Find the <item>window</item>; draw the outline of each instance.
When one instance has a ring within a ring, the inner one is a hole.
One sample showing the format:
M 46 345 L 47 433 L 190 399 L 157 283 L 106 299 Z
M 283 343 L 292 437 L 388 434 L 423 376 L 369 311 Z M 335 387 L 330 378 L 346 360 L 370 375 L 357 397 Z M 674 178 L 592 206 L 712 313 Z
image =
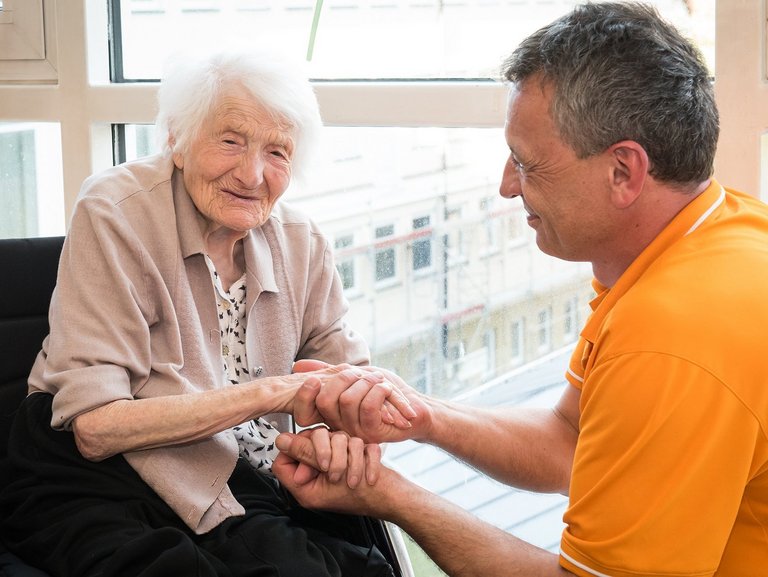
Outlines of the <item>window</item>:
M 430 221 L 430 216 L 425 216 L 413 219 L 413 223 L 414 239 L 411 246 L 412 250 L 412 256 L 413 270 L 416 271 L 426 269 L 432 267 L 432 249 L 431 230 L 429 229 Z
M 578 326 L 578 297 L 573 297 L 565 301 L 564 305 L 563 326 L 563 338 L 566 343 L 575 340 L 579 329 Z
M 0 196 L 3 208 L 0 212 L 0 237 L 21 237 L 63 234 L 65 227 L 63 199 L 61 187 L 61 163 L 59 125 L 50 123 L 0 123 Z
M 394 237 L 394 225 L 390 224 L 388 225 L 380 226 L 375 229 L 375 237 L 377 241 L 376 247 L 375 278 L 377 282 L 385 281 L 395 277 L 396 268 L 396 262 L 395 249 L 390 240 L 382 240 Z
M 484 247 L 482 251 L 483 256 L 497 253 L 499 249 L 498 233 L 500 226 L 500 222 L 501 211 L 496 211 L 496 197 L 487 197 L 480 200 L 479 205 L 480 220 L 482 221 L 485 231 Z
M 483 336 L 483 347 L 485 351 L 485 373 L 489 376 L 495 376 L 496 366 L 496 329 L 488 329 Z
M 581 323 L 575 305 L 567 312 L 576 285 L 587 291 L 588 267 L 549 259 L 537 250 L 520 204 L 496 197 L 505 153 L 502 128 L 506 89 L 493 81 L 500 61 L 520 38 L 569 8 L 571 0 L 424 2 L 325 1 L 313 32 L 316 0 L 114 0 L 78 3 L 75 8 L 61 9 L 61 0 L 0 0 L 0 95 L 1 197 L 0 235 L 62 234 L 84 177 L 113 163 L 112 150 L 119 150 L 118 161 L 151 152 L 155 85 L 165 53 L 195 43 L 202 48 L 225 29 L 228 36 L 263 37 L 307 57 L 326 125 L 327 156 L 307 190 L 289 190 L 290 198 L 315 217 L 334 244 L 339 272 L 347 291 L 353 291 L 349 323 L 365 335 L 378 365 L 395 368 L 438 396 L 478 399 L 489 384 L 504 382 L 494 402 L 518 403 L 538 359 L 558 352 Z M 722 132 L 717 171 L 721 182 L 754 192 L 768 177 L 759 175 L 760 143 L 768 126 L 768 107 L 760 76 L 751 81 L 743 71 L 762 69 L 763 2 L 719 1 L 717 47 L 715 43 L 714 1 L 655 0 L 663 13 L 696 38 L 713 64 L 716 47 Z M 484 481 L 466 472 L 467 485 L 444 493 L 458 503 L 467 503 L 467 495 L 480 496 L 472 511 L 488 520 L 507 518 L 503 526 L 543 547 L 556 551 L 563 503 L 511 492 L 490 503 Z M 421 474 L 417 465 L 430 447 L 392 446 L 389 453 L 405 471 L 440 493 L 440 474 Z M 491 375 L 468 371 L 467 357 L 488 346 L 490 328 L 496 329 L 495 369 Z M 36 33 L 16 46 L 39 51 L 32 59 L 20 59 L 3 43 L 25 26 Z M 534 505 L 509 509 L 531 513 L 520 517 L 500 505 L 508 500 Z M 56 45 L 67 45 L 67 67 L 58 68 Z M 493 244 L 500 249 L 477 262 L 480 249 Z M 410 266 L 397 267 L 397 258 L 404 258 L 411 242 Z M 114 40 L 111 81 L 107 46 Z M 556 387 L 540 393 L 547 404 Z M 407 238 L 431 228 L 430 237 Z M 109 29 L 120 32 L 118 38 L 107 38 Z M 558 384 L 559 372 L 546 381 Z M 553 321 L 551 310 L 565 316 Z M 406 455 L 419 456 L 413 466 Z M 423 227 L 414 221 L 429 216 Z
M 426 355 L 419 358 L 416 362 L 416 371 L 413 380 L 411 381 L 412 385 L 418 390 L 431 395 L 431 376 L 430 359 L 428 355 Z
M 467 258 L 466 254 L 465 233 L 463 225 L 463 207 L 454 205 L 446 210 L 446 228 L 445 241 L 447 257 L 447 261 L 450 266 L 460 265 L 465 262 Z
M 512 322 L 510 333 L 510 365 L 513 367 L 517 366 L 523 363 L 525 356 L 525 326 L 524 319 L 519 319 Z
M 537 316 L 538 321 L 537 326 L 537 338 L 538 350 L 541 352 L 546 352 L 550 350 L 552 345 L 551 338 L 551 312 L 550 308 L 540 309 Z
M 344 290 L 348 291 L 355 288 L 355 266 L 354 257 L 349 256 L 349 251 L 345 251 L 353 246 L 354 237 L 351 233 L 337 237 L 334 244 L 337 256 L 337 269 L 341 278 Z

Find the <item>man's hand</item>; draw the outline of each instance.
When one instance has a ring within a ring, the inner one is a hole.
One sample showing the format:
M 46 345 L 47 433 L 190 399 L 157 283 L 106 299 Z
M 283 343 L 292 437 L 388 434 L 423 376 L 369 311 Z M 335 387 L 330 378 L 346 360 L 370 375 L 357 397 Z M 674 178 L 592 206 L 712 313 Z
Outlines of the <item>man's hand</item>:
M 409 386 L 398 376 L 388 370 L 372 367 L 352 367 L 345 365 L 333 367 L 319 361 L 297 361 L 294 367 L 294 372 L 315 371 L 320 367 L 329 370 L 344 368 L 340 374 L 348 378 L 340 378 L 332 382 L 321 382 L 314 378 L 307 378 L 294 397 L 294 416 L 299 424 L 323 422 L 335 430 L 343 430 L 351 435 L 373 443 L 425 438 L 430 423 L 431 413 L 421 395 Z M 358 379 L 350 384 L 348 379 L 349 371 L 357 371 Z
M 300 486 L 311 482 L 321 475 L 326 475 L 330 483 L 335 484 L 345 480 L 348 487 L 354 489 L 364 480 L 369 484 L 374 484 L 378 478 L 381 465 L 381 447 L 376 444 L 365 444 L 360 438 L 352 437 L 343 432 L 333 432 L 323 426 L 301 431 L 297 436 L 311 441 L 311 449 L 307 447 L 302 453 L 309 464 L 300 461 L 294 472 L 293 479 Z M 297 442 L 295 449 L 301 451 L 301 442 Z M 286 443 L 285 438 L 280 443 Z
M 375 503 L 385 501 L 386 497 L 378 490 L 381 475 L 389 476 L 395 473 L 380 464 L 381 451 L 378 445 L 365 443 L 340 432 L 330 432 L 322 426 L 296 434 L 283 433 L 276 439 L 280 453 L 273 463 L 272 471 L 284 487 L 289 490 L 301 505 L 308 508 L 360 514 L 374 514 L 376 510 Z

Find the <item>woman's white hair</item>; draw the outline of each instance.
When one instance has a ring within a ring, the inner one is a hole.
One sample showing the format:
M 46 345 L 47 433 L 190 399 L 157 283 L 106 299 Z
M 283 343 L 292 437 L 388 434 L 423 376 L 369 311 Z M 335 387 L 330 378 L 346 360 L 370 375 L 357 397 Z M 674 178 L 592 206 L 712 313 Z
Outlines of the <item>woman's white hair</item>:
M 172 57 L 167 61 L 158 94 L 158 113 L 155 121 L 159 145 L 165 154 L 186 151 L 190 143 L 196 136 L 221 96 L 230 87 L 239 85 L 245 88 L 259 104 L 279 119 L 291 125 L 294 148 L 292 167 L 293 176 L 299 180 L 305 180 L 309 172 L 312 158 L 317 148 L 322 124 L 315 94 L 300 62 L 291 60 L 283 55 L 252 47 L 230 46 L 222 49 L 194 56 L 187 50 Z

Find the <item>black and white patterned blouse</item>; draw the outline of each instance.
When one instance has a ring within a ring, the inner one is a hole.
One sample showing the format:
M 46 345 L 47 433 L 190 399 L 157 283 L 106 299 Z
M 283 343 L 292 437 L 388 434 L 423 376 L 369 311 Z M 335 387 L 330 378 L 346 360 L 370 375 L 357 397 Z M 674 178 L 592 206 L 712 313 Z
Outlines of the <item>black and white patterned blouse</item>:
M 250 374 L 246 357 L 245 339 L 246 327 L 246 278 L 245 274 L 230 287 L 229 291 L 224 289 L 211 259 L 206 254 L 206 259 L 217 297 L 217 304 L 222 347 L 223 367 L 225 378 L 234 385 L 259 377 L 260 367 Z M 232 428 L 239 445 L 240 456 L 247 460 L 256 469 L 263 472 L 271 473 L 271 465 L 278 452 L 275 446 L 275 440 L 280 432 L 264 419 L 259 419 L 248 421 Z

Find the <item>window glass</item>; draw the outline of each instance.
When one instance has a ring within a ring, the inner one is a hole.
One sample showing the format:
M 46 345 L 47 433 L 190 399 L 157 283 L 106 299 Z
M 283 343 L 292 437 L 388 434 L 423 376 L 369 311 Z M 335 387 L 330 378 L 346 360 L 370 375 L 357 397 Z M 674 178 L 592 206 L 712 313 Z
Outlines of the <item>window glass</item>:
M 332 243 L 349 304 L 348 322 L 370 343 L 373 364 L 394 370 L 413 386 L 434 395 L 473 404 L 553 404 L 564 386 L 564 371 L 572 342 L 564 337 L 562 310 L 591 299 L 591 272 L 588 265 L 563 261 L 543 255 L 536 245 L 520 202 L 505 200 L 497 194 L 507 152 L 502 129 L 394 128 L 325 128 L 324 132 L 324 154 L 306 186 L 289 188 L 283 199 L 310 213 Z M 542 546 L 555 550 L 561 533 L 565 497 L 539 496 L 504 487 L 431 447 L 406 442 L 388 447 L 386 459 L 420 484 L 469 509 L 482 518 Z M 497 243 L 497 250 L 489 253 L 487 244 L 495 237 L 511 241 Z M 126 127 L 126 143 L 130 133 L 147 132 L 146 128 Z M 552 311 L 558 311 L 558 330 L 552 331 Z M 430 247 L 415 248 L 415 241 L 430 241 Z M 497 231 L 489 236 L 489 219 Z M 413 266 L 431 261 L 430 268 Z
M 6 238 L 60 235 L 64 233 L 65 226 L 59 125 L 51 123 L 0 123 L 0 198 L 2 202 L 0 213 L 0 237 Z
M 158 78 L 164 56 L 194 39 L 195 46 L 220 43 L 223 38 L 254 39 L 282 48 L 310 61 L 312 77 L 320 79 L 401 78 L 487 78 L 496 76 L 499 66 L 514 45 L 525 36 L 568 10 L 577 0 L 455 0 L 448 2 L 436 0 L 324 0 L 112 0 L 118 7 L 122 24 L 122 69 L 126 79 Z M 699 43 L 714 71 L 714 0 L 654 0 L 661 12 Z
M 336 261 L 345 288 L 355 288 L 350 298 L 349 321 L 371 344 L 376 364 L 394 369 L 410 382 L 429 382 L 434 394 L 448 397 L 466 393 L 522 363 L 530 362 L 571 342 L 563 316 L 577 315 L 576 304 L 589 302 L 591 272 L 587 264 L 566 262 L 544 255 L 537 247 L 520 201 L 502 199 L 497 192 L 507 152 L 502 129 L 394 128 L 324 128 L 324 152 L 306 186 L 292 186 L 282 199 L 310 214 L 334 245 Z M 151 126 L 125 126 L 126 140 L 144 151 L 153 138 L 129 138 L 128 134 L 151 134 Z M 514 241 L 500 244 L 494 253 L 487 253 L 489 220 L 500 236 Z M 127 152 L 128 159 L 138 156 L 136 148 Z M 526 339 L 524 326 L 534 331 Z M 552 311 L 559 311 L 555 322 Z

